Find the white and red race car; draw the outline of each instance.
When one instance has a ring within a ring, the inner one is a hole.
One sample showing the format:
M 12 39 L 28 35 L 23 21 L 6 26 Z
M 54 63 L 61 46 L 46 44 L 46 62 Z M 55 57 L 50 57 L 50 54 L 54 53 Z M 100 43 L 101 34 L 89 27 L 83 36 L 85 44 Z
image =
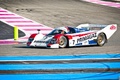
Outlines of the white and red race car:
M 69 47 L 78 46 L 93 45 L 103 46 L 108 40 L 116 31 L 117 30 L 117 26 L 116 24 L 106 25 L 90 24 L 82 24 L 76 27 L 60 27 L 56 28 L 49 33 L 50 34 L 44 35 L 40 33 L 36 34 L 32 34 L 29 38 L 27 44 L 27 46 L 32 47 L 41 47 L 56 48 L 60 48 Z

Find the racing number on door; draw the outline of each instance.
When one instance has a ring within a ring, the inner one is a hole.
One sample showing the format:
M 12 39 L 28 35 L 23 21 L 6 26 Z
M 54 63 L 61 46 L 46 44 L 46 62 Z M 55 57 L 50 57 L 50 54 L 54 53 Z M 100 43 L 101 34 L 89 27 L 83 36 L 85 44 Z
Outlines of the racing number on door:
M 73 40 L 73 46 L 75 44 L 75 40 Z

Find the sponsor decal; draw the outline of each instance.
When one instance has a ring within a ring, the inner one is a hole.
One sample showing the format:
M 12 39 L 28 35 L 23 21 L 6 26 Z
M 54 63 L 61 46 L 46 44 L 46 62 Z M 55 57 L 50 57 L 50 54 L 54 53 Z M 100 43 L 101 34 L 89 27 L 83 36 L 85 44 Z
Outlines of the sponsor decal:
M 38 41 L 36 40 L 33 42 L 38 43 L 46 43 L 46 41 Z
M 110 30 L 115 30 L 116 28 L 116 26 L 112 25 L 110 28 Z
M 77 46 L 82 45 L 82 43 L 78 43 L 78 44 L 75 45 Z
M 96 34 L 97 33 L 92 33 L 94 34 L 89 34 L 85 36 L 81 37 L 78 39 L 77 38 L 77 43 L 81 42 L 82 41 L 89 40 L 87 39 L 92 39 L 93 37 L 97 37 Z

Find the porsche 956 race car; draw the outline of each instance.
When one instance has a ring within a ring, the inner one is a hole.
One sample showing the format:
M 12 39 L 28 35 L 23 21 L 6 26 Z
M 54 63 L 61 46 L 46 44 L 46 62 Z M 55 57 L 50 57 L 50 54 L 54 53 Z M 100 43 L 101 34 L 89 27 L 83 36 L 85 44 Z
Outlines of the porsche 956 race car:
M 40 33 L 36 34 L 32 34 L 29 38 L 27 44 L 27 46 L 32 47 L 41 47 L 56 48 L 63 48 L 68 47 L 79 46 L 94 45 L 103 46 L 107 41 L 108 43 L 108 39 L 115 33 L 117 29 L 117 25 L 116 24 L 106 25 L 90 24 L 82 24 L 76 27 L 68 27 L 70 26 L 64 27 L 60 27 L 56 28 L 49 33 L 50 34 L 44 35 Z

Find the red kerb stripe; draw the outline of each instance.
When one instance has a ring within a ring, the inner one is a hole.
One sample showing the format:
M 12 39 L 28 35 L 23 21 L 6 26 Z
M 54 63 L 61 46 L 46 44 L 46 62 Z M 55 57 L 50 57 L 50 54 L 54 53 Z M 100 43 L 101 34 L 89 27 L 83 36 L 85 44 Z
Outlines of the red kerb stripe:
M 43 25 L 17 25 L 15 26 L 22 27 L 43 27 Z
M 15 14 L 0 14 L 0 16 L 13 16 Z
M 0 10 L 0 12 L 6 12 L 8 11 Z
M 31 21 L 6 21 L 9 23 L 34 23 Z
M 0 17 L 0 19 L 24 19 L 21 17 Z
M 23 30 L 29 31 L 38 30 L 36 29 L 25 29 Z M 38 28 L 38 29 L 43 30 L 53 30 L 51 29 L 44 29 L 46 28 L 42 29 Z

